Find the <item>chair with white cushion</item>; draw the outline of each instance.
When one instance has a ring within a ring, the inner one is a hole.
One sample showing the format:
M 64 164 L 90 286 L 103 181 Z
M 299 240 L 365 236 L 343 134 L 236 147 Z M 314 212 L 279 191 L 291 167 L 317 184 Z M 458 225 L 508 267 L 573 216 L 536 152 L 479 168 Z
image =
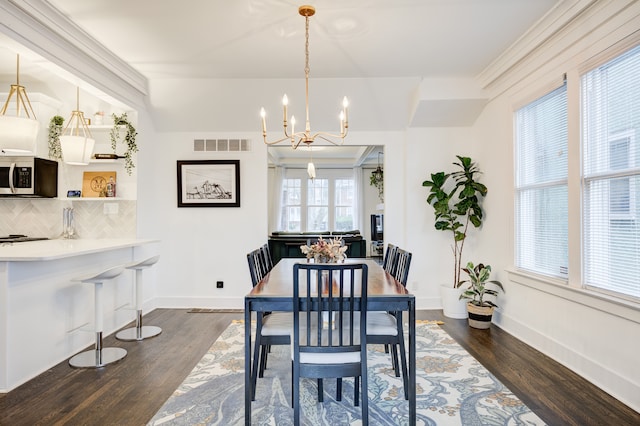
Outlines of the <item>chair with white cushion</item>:
M 94 285 L 94 300 L 95 308 L 94 313 L 95 321 L 94 323 L 96 338 L 95 346 L 93 350 L 89 350 L 75 355 L 69 359 L 69 363 L 72 367 L 81 368 L 99 368 L 111 363 L 118 361 L 127 355 L 127 351 L 122 348 L 113 347 L 103 348 L 103 304 L 102 295 L 104 282 L 116 278 L 124 272 L 125 266 L 121 265 L 102 271 L 75 278 L 72 280 L 84 283 L 90 283 Z
M 152 267 L 159 259 L 159 254 L 142 261 L 133 263 L 126 266 L 126 269 L 135 270 L 135 295 L 136 313 L 136 326 L 119 331 L 116 335 L 117 339 L 125 341 L 139 341 L 159 335 L 162 331 L 161 327 L 153 326 L 142 326 L 142 319 L 143 289 L 143 270 Z
M 305 264 L 299 263 L 294 265 L 293 274 L 293 325 L 291 350 L 292 364 L 292 395 L 294 411 L 294 425 L 300 424 L 300 379 L 304 377 L 320 380 L 331 378 L 337 378 L 337 400 L 341 400 L 342 377 L 354 377 L 354 405 L 359 406 L 361 394 L 362 425 L 368 425 L 367 354 L 367 288 L 368 268 L 366 264 Z M 331 283 L 327 287 L 324 283 Z M 360 381 L 362 388 L 360 394 Z
M 292 325 L 290 314 L 283 312 L 257 312 L 256 330 L 256 334 L 252 367 L 252 390 L 252 400 L 255 400 L 255 391 L 258 377 L 262 378 L 267 365 L 268 354 L 271 345 L 290 345 L 290 333 Z M 253 286 L 255 286 L 269 273 L 273 265 L 270 258 L 267 244 L 247 254 L 249 270 Z

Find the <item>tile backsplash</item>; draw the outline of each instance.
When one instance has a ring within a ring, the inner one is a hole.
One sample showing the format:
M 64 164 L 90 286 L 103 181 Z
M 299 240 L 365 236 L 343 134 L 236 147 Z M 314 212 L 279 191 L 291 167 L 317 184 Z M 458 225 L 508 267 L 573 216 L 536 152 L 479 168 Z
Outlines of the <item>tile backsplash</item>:
M 63 209 L 67 207 L 73 207 L 76 232 L 79 238 L 136 238 L 136 200 L 118 200 L 100 199 L 86 200 L 28 199 L 0 198 L 0 236 L 12 234 L 21 234 L 33 237 L 39 237 L 58 238 L 62 233 Z

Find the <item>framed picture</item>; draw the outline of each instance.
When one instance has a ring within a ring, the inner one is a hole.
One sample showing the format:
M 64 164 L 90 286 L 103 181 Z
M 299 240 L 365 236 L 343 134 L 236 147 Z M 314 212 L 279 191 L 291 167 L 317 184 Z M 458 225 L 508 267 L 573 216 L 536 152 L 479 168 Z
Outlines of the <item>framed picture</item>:
M 240 207 L 240 179 L 239 160 L 186 160 L 177 162 L 178 207 Z

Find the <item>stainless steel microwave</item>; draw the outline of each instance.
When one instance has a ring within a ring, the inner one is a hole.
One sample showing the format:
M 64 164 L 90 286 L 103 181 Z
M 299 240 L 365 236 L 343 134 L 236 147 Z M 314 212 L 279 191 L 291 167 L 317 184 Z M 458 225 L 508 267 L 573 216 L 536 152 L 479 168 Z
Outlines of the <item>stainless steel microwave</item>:
M 56 161 L 30 156 L 0 156 L 0 196 L 5 197 L 57 197 L 58 179 L 58 164 Z

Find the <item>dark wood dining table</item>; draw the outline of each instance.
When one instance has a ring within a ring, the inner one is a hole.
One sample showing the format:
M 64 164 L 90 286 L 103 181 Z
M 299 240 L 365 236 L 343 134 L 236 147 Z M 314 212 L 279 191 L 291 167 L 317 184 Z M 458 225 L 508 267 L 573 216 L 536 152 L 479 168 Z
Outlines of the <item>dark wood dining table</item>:
M 283 258 L 274 267 L 245 297 L 245 425 L 251 425 L 251 415 L 252 359 L 251 322 L 252 312 L 293 311 L 293 264 L 307 261 L 299 258 Z M 416 355 L 415 322 L 415 296 L 409 293 L 407 289 L 390 275 L 373 259 L 350 258 L 345 261 L 351 263 L 365 263 L 368 267 L 368 292 L 367 305 L 369 311 L 408 311 L 408 365 L 409 393 L 408 397 L 410 420 L 409 425 L 416 425 Z

